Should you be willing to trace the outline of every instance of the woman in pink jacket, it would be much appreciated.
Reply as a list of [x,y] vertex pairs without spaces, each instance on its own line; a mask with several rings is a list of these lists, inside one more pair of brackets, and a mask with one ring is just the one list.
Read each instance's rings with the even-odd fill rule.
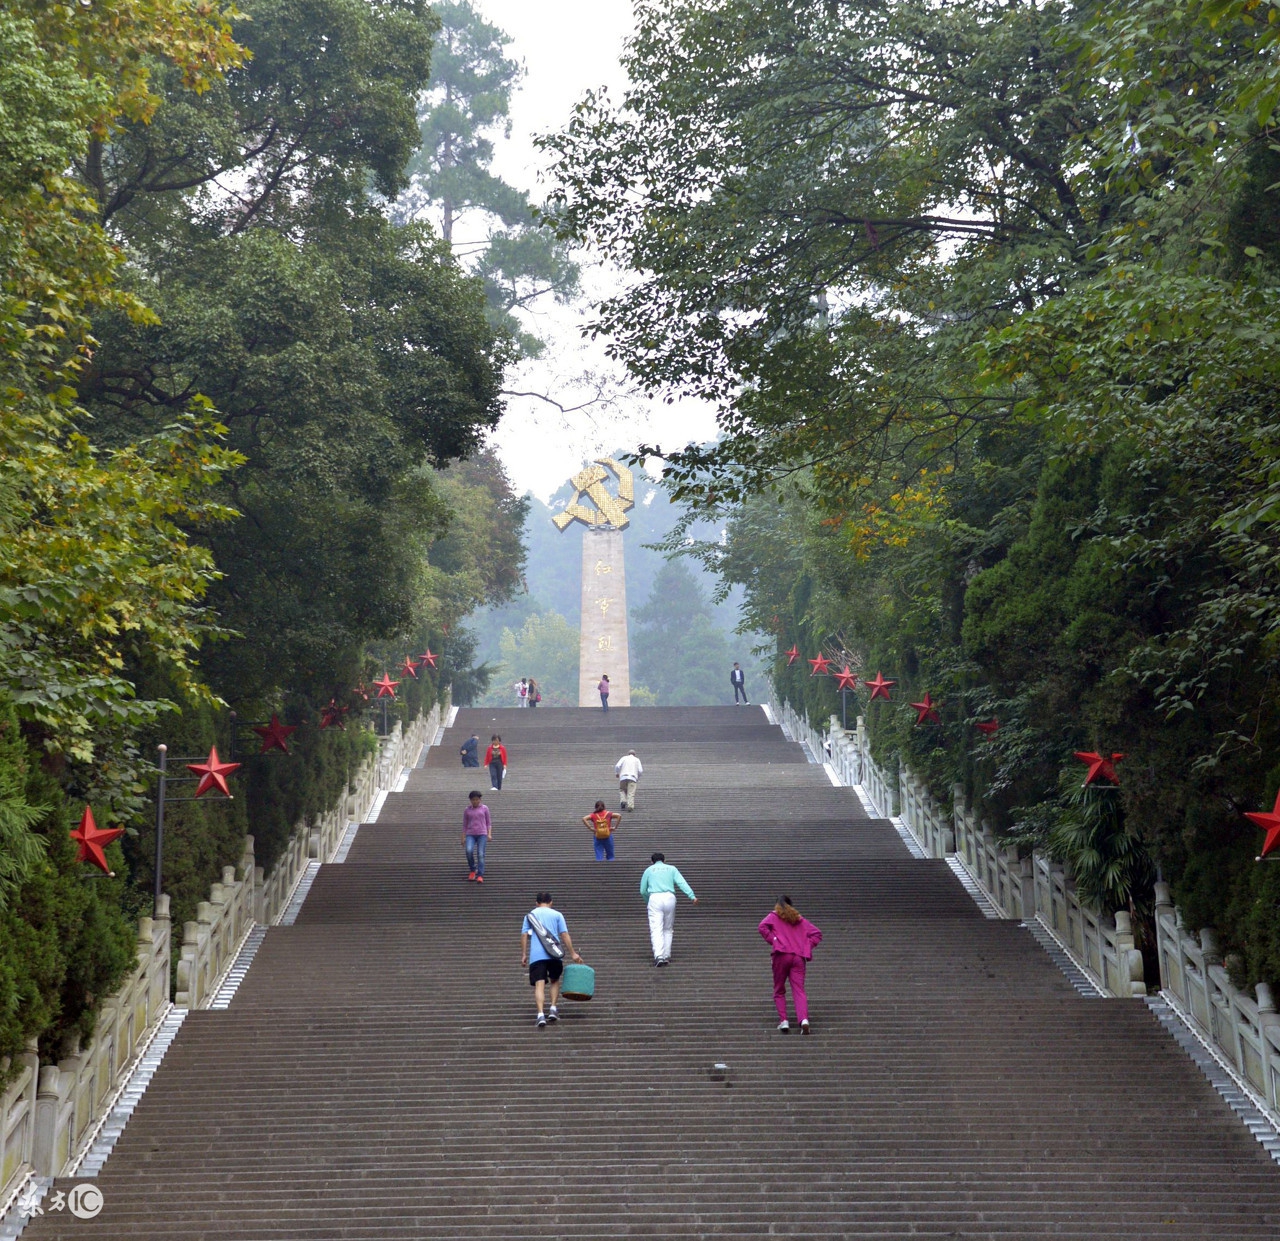
[[823,939],[821,930],[802,916],[791,903],[789,896],[783,895],[774,909],[759,923],[758,932],[771,945],[775,1006],[780,1019],[777,1029],[784,1033],[789,1031],[786,997],[786,985],[789,978],[797,1017],[803,1034],[807,1035],[810,1031],[805,983],[806,964],[811,959],[813,950]]

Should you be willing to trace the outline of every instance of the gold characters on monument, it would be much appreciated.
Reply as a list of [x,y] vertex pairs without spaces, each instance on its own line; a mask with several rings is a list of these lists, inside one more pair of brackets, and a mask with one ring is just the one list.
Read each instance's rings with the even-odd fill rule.
[[[630,706],[629,659],[622,532],[630,523],[626,512],[634,507],[634,474],[612,458],[601,458],[583,468],[568,480],[575,493],[564,511],[551,519],[561,533],[578,521],[583,527],[579,706],[599,706],[598,683],[606,673],[610,681],[610,706]],[[609,489],[614,478],[617,484],[616,496]]]

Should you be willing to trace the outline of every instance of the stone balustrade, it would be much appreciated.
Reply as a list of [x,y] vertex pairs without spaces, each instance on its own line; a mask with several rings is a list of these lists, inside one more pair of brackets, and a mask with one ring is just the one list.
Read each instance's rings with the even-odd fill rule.
[[[122,988],[105,1001],[90,1045],[52,1065],[41,1065],[34,1044],[19,1058],[18,1073],[0,1094],[0,1210],[29,1174],[60,1175],[73,1164],[170,1008],[171,934],[168,895],[162,897],[157,917],[139,920],[138,966]],[[283,913],[310,862],[332,859],[350,825],[366,818],[379,794],[390,791],[424,746],[433,740],[448,709],[447,702],[402,729],[399,723],[353,775],[338,806],[297,827],[269,877],[255,864],[253,836],[246,836],[239,864],[226,867],[206,900],[198,904],[195,920],[185,922],[177,962],[173,1007],[207,1008],[253,925],[274,923]],[[13,1067],[0,1060],[0,1072]]]
[[[31,1169],[48,1176],[65,1167],[93,1129],[169,1006],[170,956],[169,897],[162,896],[156,918],[141,918],[138,929],[137,966],[121,988],[104,1002],[90,1046],[75,1051],[55,1064],[40,1065],[34,1041],[20,1058],[20,1071],[0,1096],[0,1203]],[[12,1067],[0,1061],[0,1069]]]
[[772,710],[792,739],[803,742],[844,785],[858,786],[883,817],[899,819],[931,858],[955,857],[1003,916],[1028,921],[1036,919],[1055,935],[1094,983],[1108,995],[1127,999],[1147,995],[1142,954],[1136,946],[1129,913],[1121,910],[1111,917],[1092,911],[1079,900],[1071,880],[1061,865],[1038,852],[1020,859],[1017,850],[1000,847],[990,826],[980,821],[965,803],[961,786],[954,787],[951,810],[937,800],[923,782],[901,763],[893,776],[872,759],[864,718],[859,716],[855,730],[844,730],[835,715],[821,734],[787,703],[771,703]]
[[1256,1000],[1234,986],[1219,954],[1213,930],[1205,927],[1195,937],[1186,930],[1171,898],[1168,884],[1156,883],[1155,921],[1163,995],[1264,1102],[1273,1122],[1280,1126],[1280,1015],[1268,984],[1260,983],[1255,987]]

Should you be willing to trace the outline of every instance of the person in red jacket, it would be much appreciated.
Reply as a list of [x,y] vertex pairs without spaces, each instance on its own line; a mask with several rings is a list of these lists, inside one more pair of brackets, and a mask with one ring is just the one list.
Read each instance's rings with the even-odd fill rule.
[[814,949],[823,939],[820,929],[803,917],[792,904],[789,896],[783,895],[773,910],[759,923],[758,932],[771,945],[775,1006],[780,1019],[778,1031],[785,1033],[790,1029],[787,1017],[786,985],[789,978],[797,1017],[803,1034],[807,1035],[810,1031],[805,983],[806,966]]
[[484,761],[488,768],[491,776],[491,791],[500,791],[506,771],[507,759],[507,753],[499,735],[494,734],[491,739],[491,743],[486,752]]

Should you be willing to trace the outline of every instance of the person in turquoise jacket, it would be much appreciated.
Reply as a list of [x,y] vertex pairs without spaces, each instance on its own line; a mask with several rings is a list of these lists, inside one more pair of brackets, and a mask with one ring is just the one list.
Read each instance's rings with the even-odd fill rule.
[[771,947],[775,1005],[779,1018],[778,1031],[785,1033],[790,1029],[787,1015],[786,986],[789,979],[796,1011],[802,1033],[808,1035],[810,1030],[805,980],[807,962],[812,958],[813,950],[823,939],[821,930],[802,916],[792,904],[789,895],[783,895],[773,909],[759,924],[758,931]]
[[670,963],[674,926],[677,887],[695,904],[699,903],[695,894],[677,868],[666,863],[664,855],[659,852],[651,855],[652,865],[641,875],[640,894],[647,898],[648,919],[654,963],[660,968]]

